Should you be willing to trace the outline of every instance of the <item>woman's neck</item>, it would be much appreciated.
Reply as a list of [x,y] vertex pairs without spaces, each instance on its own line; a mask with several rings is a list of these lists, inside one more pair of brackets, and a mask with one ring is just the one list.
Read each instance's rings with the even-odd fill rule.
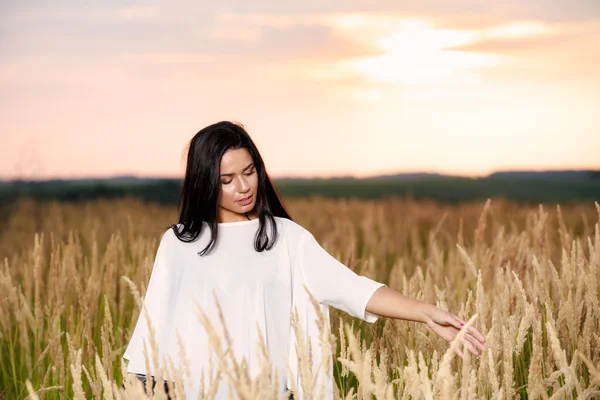
[[254,211],[249,211],[251,212],[246,212],[241,214],[233,213],[228,213],[225,217],[222,215],[218,218],[218,222],[220,223],[237,222],[251,220],[258,218],[258,217]]

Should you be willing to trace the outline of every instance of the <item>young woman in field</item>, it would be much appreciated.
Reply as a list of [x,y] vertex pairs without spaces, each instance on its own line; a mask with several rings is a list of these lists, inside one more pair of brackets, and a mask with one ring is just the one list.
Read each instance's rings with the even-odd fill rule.
[[[296,351],[297,337],[291,325],[290,311],[297,310],[304,342],[312,340],[313,373],[321,361],[316,309],[310,301],[309,293],[317,300],[321,311],[329,324],[329,305],[370,323],[382,317],[421,322],[448,342],[454,339],[464,322],[452,314],[433,305],[406,297],[381,283],[355,273],[323,249],[308,230],[292,220],[268,175],[259,151],[242,125],[224,121],[209,126],[199,131],[190,141],[179,207],[179,222],[165,231],[161,239],[143,303],[148,313],[141,313],[124,356],[129,362],[126,370],[144,379],[147,371],[144,347],[150,359],[170,357],[175,366],[187,363],[189,373],[184,390],[188,399],[197,397],[202,376],[207,388],[214,372],[209,377],[210,338],[200,317],[204,316],[212,323],[223,346],[238,361],[245,359],[252,378],[259,368],[258,341],[262,340],[267,348],[273,373],[278,373],[279,396],[288,396],[293,389],[292,398],[301,399],[303,395]],[[470,326],[465,339],[469,351],[478,356],[484,348],[484,338],[478,330]],[[333,399],[332,359],[325,375],[327,399]],[[223,377],[215,399],[227,399],[231,389]],[[225,332],[219,324],[219,305],[231,342],[227,342]],[[152,322],[155,348],[152,345],[146,314]],[[148,370],[154,378],[156,369],[151,365]]]

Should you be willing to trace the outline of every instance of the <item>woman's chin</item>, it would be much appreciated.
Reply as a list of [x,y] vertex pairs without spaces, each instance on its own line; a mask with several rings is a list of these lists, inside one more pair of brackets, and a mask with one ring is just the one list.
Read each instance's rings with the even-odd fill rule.
[[252,203],[245,206],[238,206],[238,209],[241,210],[240,213],[244,213],[252,211],[254,208],[254,203]]

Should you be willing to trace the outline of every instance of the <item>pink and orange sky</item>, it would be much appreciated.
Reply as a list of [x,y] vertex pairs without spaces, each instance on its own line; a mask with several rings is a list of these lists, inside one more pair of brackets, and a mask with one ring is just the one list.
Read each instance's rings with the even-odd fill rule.
[[498,170],[600,168],[600,2],[595,0],[538,2],[529,0],[487,1],[334,1],[322,2],[240,1],[86,2],[65,0],[53,2],[1,2],[0,10],[0,179],[41,179],[133,175],[143,177],[179,177],[184,171],[184,149],[192,136],[204,126],[222,120],[242,121],[258,146],[272,176],[317,176],[352,175],[360,177],[383,173],[424,171],[479,176]]

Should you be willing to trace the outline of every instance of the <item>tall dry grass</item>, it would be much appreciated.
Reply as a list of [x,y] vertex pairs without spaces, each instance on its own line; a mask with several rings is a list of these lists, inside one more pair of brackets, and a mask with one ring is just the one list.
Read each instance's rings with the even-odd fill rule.
[[[334,375],[336,398],[435,399],[589,398],[600,397],[600,283],[600,207],[596,204],[530,207],[499,201],[452,206],[395,199],[369,201],[310,198],[287,201],[295,220],[311,231],[328,251],[358,273],[373,278],[406,295],[436,304],[476,326],[486,337],[487,348],[480,359],[456,357],[453,349],[460,344],[459,339],[450,345],[418,323],[381,318],[374,324],[367,324],[332,308],[331,333],[322,328],[321,345],[311,344],[312,351],[334,351]],[[144,397],[144,387],[134,378],[125,379],[121,357],[138,314],[160,235],[176,218],[176,210],[128,199],[76,205],[23,201],[15,205],[0,228],[0,398],[94,398],[115,399]],[[216,362],[210,376],[230,382],[241,399],[277,398],[264,344],[260,348],[264,367],[256,377],[250,377],[242,364],[237,363],[214,333],[216,321],[209,321],[198,304],[197,315],[211,335]],[[306,345],[299,349],[306,398],[320,398],[320,382],[313,379]],[[189,378],[185,362],[178,366],[164,362],[164,370],[176,383]],[[209,399],[216,382],[203,382],[201,389]],[[167,360],[146,360],[157,365]],[[155,398],[162,398],[158,384]],[[175,395],[182,395],[175,384]]]

